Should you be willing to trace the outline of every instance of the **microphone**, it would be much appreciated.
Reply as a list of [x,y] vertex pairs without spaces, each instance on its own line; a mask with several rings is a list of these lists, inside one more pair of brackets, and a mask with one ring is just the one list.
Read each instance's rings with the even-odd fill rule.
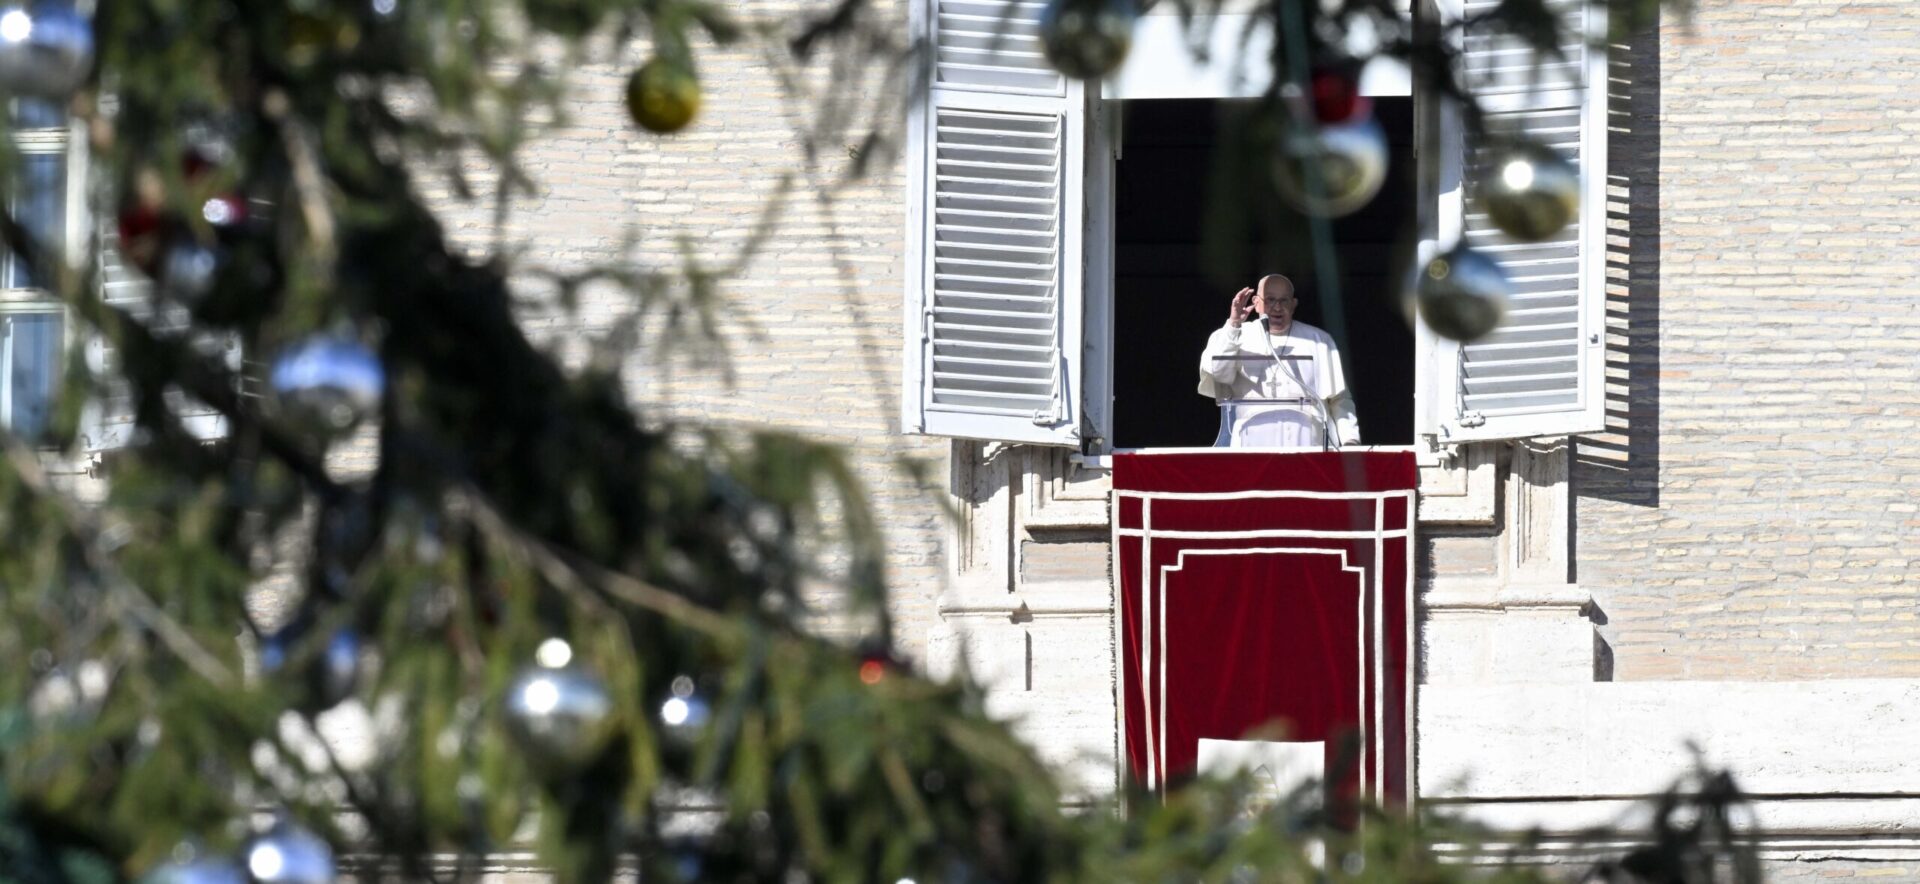
[[1264,333],[1271,335],[1271,320],[1269,316],[1263,314],[1259,316],[1259,321]]

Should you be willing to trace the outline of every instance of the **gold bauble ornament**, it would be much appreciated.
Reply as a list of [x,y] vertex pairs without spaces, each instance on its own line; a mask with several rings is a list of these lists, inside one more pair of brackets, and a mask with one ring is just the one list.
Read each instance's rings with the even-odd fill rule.
[[1133,30],[1140,16],[1134,0],[1052,0],[1043,10],[1037,28],[1044,55],[1054,69],[1071,78],[1089,80],[1105,77],[1117,70],[1130,50]]
[[[1371,117],[1338,123],[1294,128],[1283,135],[1272,167],[1277,190],[1287,203],[1305,214],[1333,218],[1343,217],[1359,210],[1372,201],[1386,181],[1391,152],[1382,126]],[[1310,176],[1317,174],[1319,178],[1317,191]]]
[[636,124],[652,132],[664,134],[673,133],[687,126],[697,114],[701,104],[701,93],[698,80],[687,66],[656,57],[635,70],[628,83],[626,98],[629,112]]
[[1494,330],[1505,315],[1511,292],[1511,283],[1497,263],[1479,250],[1460,244],[1426,264],[1416,284],[1416,298],[1419,314],[1427,326],[1442,337],[1465,342],[1476,340]]
[[1519,143],[1496,153],[1487,165],[1479,187],[1478,200],[1494,224],[1513,239],[1526,242],[1538,242],[1552,237],[1574,221],[1578,213],[1580,198],[1580,177],[1577,169],[1554,149],[1535,143]]

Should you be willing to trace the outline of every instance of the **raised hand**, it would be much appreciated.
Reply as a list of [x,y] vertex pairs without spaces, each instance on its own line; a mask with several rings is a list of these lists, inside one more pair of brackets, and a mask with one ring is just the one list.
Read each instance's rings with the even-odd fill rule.
[[1242,288],[1235,296],[1232,302],[1229,319],[1231,327],[1239,328],[1252,312],[1255,292],[1254,288]]

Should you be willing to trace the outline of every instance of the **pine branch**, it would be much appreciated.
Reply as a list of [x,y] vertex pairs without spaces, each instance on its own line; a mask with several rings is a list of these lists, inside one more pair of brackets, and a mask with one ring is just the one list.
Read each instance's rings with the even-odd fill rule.
[[476,487],[458,484],[451,493],[471,513],[473,523],[490,539],[530,562],[551,585],[577,595],[605,594],[703,632],[710,637],[733,642],[746,637],[741,625],[680,595],[637,578],[596,566],[514,526]]
[[38,454],[11,433],[0,433],[0,439],[10,466],[28,489],[53,505],[61,515],[66,531],[78,542],[84,560],[95,576],[103,581],[111,597],[123,605],[142,626],[150,630],[177,657],[205,680],[222,688],[237,687],[237,679],[218,658],[204,648],[121,571],[108,552],[101,531],[88,514],[73,505],[68,495],[56,488],[40,463]]

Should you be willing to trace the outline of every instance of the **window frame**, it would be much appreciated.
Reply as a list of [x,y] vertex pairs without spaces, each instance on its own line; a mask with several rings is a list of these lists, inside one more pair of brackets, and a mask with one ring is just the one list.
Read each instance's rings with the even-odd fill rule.
[[[1063,103],[1034,102],[1035,90],[976,84],[940,85],[932,74],[940,48],[934,26],[946,3],[970,6],[1006,0],[917,0],[909,6],[910,26],[924,52],[908,115],[907,223],[902,424],[904,433],[1077,448],[1083,461],[1096,461],[1117,450],[1111,439],[1114,383],[1114,193],[1121,99],[1104,97],[1108,84],[1067,82]],[[1016,420],[1003,416],[935,413],[929,386],[935,349],[933,268],[937,249],[931,216],[936,211],[931,170],[939,143],[931,120],[937,108],[951,105],[968,109],[1019,111],[1060,107],[1068,134],[1059,191],[1061,241],[1078,247],[1062,249],[1056,287],[1056,331],[1060,364],[1054,422]],[[1577,407],[1524,415],[1495,415],[1478,425],[1459,405],[1464,384],[1459,343],[1441,340],[1420,322],[1414,328],[1414,444],[1376,448],[1416,451],[1423,466],[1447,466],[1467,443],[1574,435],[1604,429],[1604,335],[1606,199],[1605,139],[1606,54],[1603,48],[1586,57],[1580,145],[1582,166],[1599,171],[1586,177],[1581,219],[1578,301]],[[1466,233],[1465,140],[1461,115],[1445,101],[1419,101],[1424,90],[1407,86],[1414,98],[1416,183],[1422,260],[1459,240]],[[1459,18],[1465,0],[1420,0],[1403,8],[1416,29]],[[1563,0],[1583,4],[1586,35],[1604,34],[1605,15],[1593,0]]]
[[[89,218],[86,204],[87,154],[79,123],[68,118],[65,125],[11,130],[9,136],[16,157],[23,159],[30,156],[60,156],[63,162],[62,191],[63,210],[59,241],[53,251],[57,259],[72,266],[84,255]],[[0,285],[0,319],[23,315],[56,315],[61,323],[60,343],[47,369],[56,376],[56,389],[65,373],[66,361],[78,341],[70,309],[58,294],[41,287],[11,287]],[[0,425],[11,431],[11,407],[12,366],[9,360],[0,364],[0,385],[7,386],[5,414],[0,414]],[[7,267],[0,265],[0,280],[5,280]],[[11,262],[14,258],[9,254],[0,261]]]
[[[1585,64],[1586,83],[1581,144],[1582,164],[1595,163],[1603,172],[1584,177],[1582,199],[1581,316],[1586,329],[1579,409],[1489,419],[1483,427],[1463,427],[1456,401],[1460,391],[1460,343],[1440,338],[1423,323],[1414,323],[1414,444],[1362,447],[1372,451],[1413,450],[1423,467],[1446,467],[1459,459],[1457,448],[1473,443],[1575,435],[1604,429],[1604,348],[1606,188],[1606,53],[1590,52]],[[1108,454],[1135,450],[1112,445],[1113,348],[1113,164],[1118,155],[1122,100],[1102,96],[1090,132],[1085,202],[1089,209],[1086,234],[1085,343],[1082,384],[1089,398],[1083,408],[1088,423],[1082,461],[1091,464],[1104,463]],[[1423,91],[1414,87],[1414,132],[1420,261],[1432,257],[1462,237],[1468,208],[1464,178],[1465,127],[1458,110],[1446,101],[1419,101]],[[1460,15],[1461,0],[1421,0],[1408,14],[1431,21],[1452,21]],[[1582,23],[1589,39],[1605,35],[1605,7],[1586,1]]]

